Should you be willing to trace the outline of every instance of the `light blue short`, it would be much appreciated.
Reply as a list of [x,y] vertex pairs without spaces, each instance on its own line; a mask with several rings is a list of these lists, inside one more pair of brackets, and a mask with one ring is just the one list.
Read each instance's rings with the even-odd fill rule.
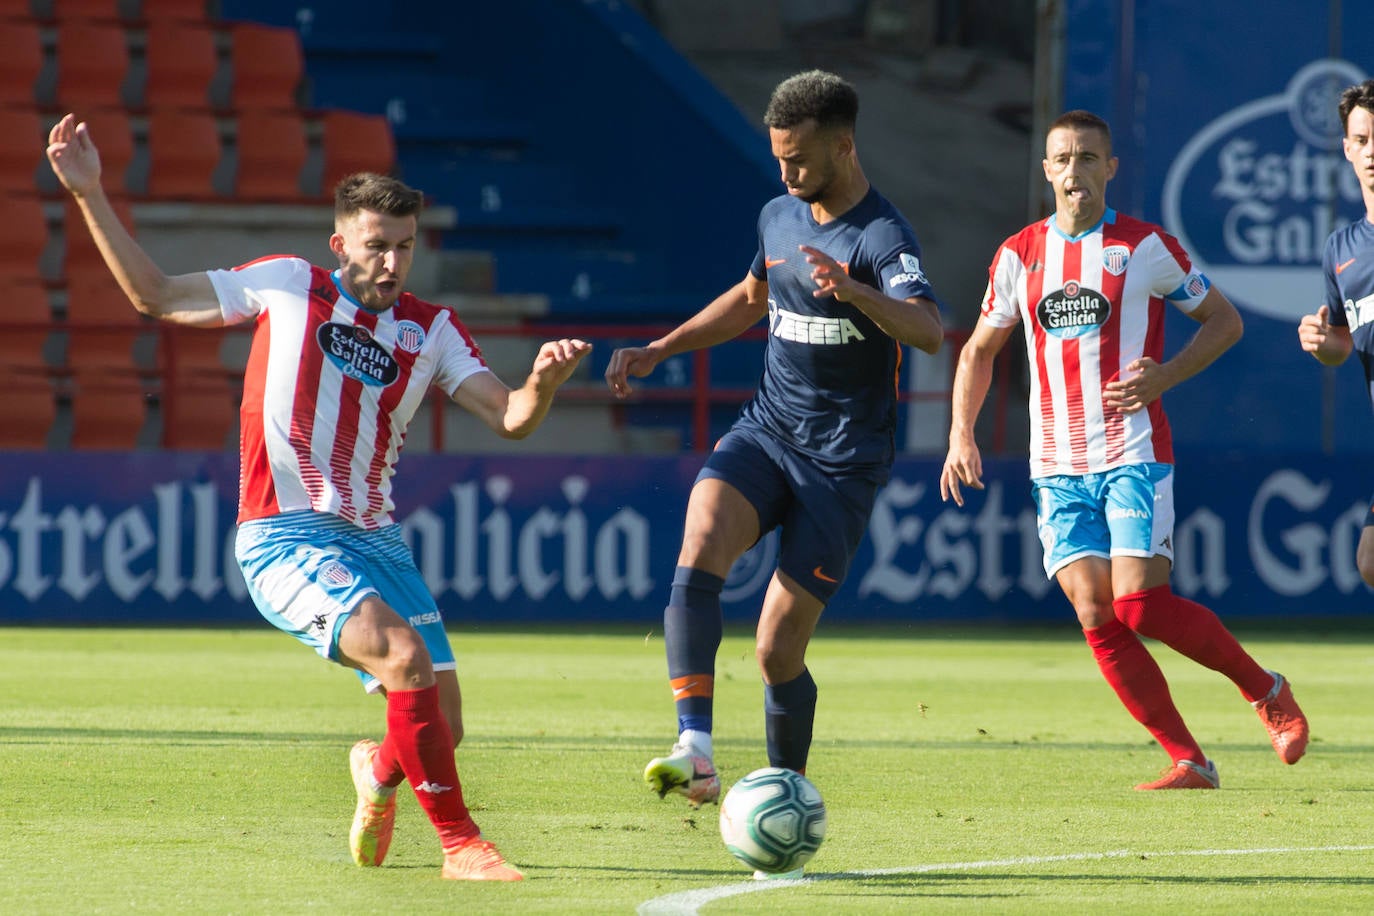
[[1070,562],[1089,556],[1105,558],[1120,556],[1149,558],[1160,554],[1172,561],[1174,516],[1173,493],[1173,465],[1158,463],[1143,463],[1085,475],[1056,475],[1032,479],[1032,491],[1037,507],[1037,526],[1042,544],[1044,569],[1051,579]]
[[[238,526],[235,553],[255,605],[267,621],[307,645],[323,657],[338,662],[338,635],[349,614],[368,596],[377,595],[411,624],[423,638],[436,671],[455,669],[456,665],[441,615],[396,525],[369,532],[331,514],[303,511],[248,521]],[[370,693],[382,685],[368,673],[357,672]]]

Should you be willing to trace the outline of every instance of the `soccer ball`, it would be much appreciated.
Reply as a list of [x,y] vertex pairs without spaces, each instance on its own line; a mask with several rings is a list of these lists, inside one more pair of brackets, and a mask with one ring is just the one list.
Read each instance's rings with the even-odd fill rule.
[[788,769],[770,767],[752,771],[732,786],[721,803],[720,814],[721,835],[727,849],[736,859],[749,868],[767,873],[789,872],[800,867],[814,856],[824,836],[827,822],[826,810],[819,791],[805,776]]

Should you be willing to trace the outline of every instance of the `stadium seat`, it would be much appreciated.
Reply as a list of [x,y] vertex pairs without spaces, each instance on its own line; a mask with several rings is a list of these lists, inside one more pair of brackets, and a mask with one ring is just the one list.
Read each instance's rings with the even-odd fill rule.
[[210,21],[206,0],[141,0],[141,18],[150,23],[169,20],[182,22],[205,23]]
[[[99,277],[106,281],[113,282],[108,269],[87,228],[79,207],[68,195],[64,201],[64,216],[62,225],[63,245],[63,255],[61,263],[62,276],[69,282],[75,277],[82,275]],[[123,195],[111,195],[108,199],[118,218],[132,234],[134,230],[131,205],[128,197]]]
[[326,110],[319,114],[323,163],[321,195],[332,198],[334,187],[340,179],[355,172],[368,171],[386,175],[393,173],[396,163],[396,145],[391,127],[385,116],[338,110]]
[[162,444],[165,448],[220,450],[233,448],[237,425],[240,396],[237,386],[222,376],[217,379],[205,375],[192,381],[175,382],[170,380],[164,383],[161,400]]
[[46,290],[41,284],[34,282],[11,283],[6,287],[4,312],[0,314],[0,324],[8,325],[2,331],[4,343],[3,368],[45,375],[50,367],[47,357],[46,348],[52,325],[52,315]]
[[107,272],[103,277],[95,274],[74,275],[67,286],[66,317],[64,326],[67,336],[64,366],[72,373],[96,371],[133,377],[140,371],[135,349],[150,331],[112,277]]
[[236,110],[259,109],[293,110],[298,108],[297,92],[304,73],[304,57],[299,36],[294,29],[250,23],[234,23],[230,30],[230,106]]
[[143,85],[142,104],[149,107],[172,107],[205,108],[211,105],[210,91],[219,67],[214,32],[206,25],[149,13],[146,1],[144,15],[148,20],[145,35],[145,55],[146,77]]
[[91,136],[98,147],[105,189],[111,194],[122,195],[127,192],[129,168],[135,158],[135,144],[132,123],[127,110],[122,107],[97,107],[81,111],[78,115],[79,119],[87,124]]
[[7,284],[13,282],[42,282],[41,262],[49,239],[47,222],[40,196],[35,192],[23,193],[7,193],[0,196],[0,212],[4,212],[4,219],[0,219],[0,274]]
[[123,86],[130,67],[130,58],[124,25],[120,23],[59,17],[56,27],[56,49],[57,71],[55,93],[57,106],[67,111],[84,112],[96,107],[120,107],[124,105]]
[[7,367],[0,369],[0,385],[6,394],[0,400],[0,449],[43,449],[47,447],[51,430],[56,420],[57,406],[52,383],[44,374],[17,370]]
[[55,16],[60,20],[82,19],[109,22],[115,22],[126,18],[123,0],[52,0]]
[[236,119],[236,140],[237,158],[235,194],[237,199],[297,202],[302,199],[301,176],[308,154],[303,117],[294,111],[269,111],[249,108],[239,110]]
[[40,27],[36,21],[19,18],[0,19],[0,47],[5,50],[0,56],[0,105],[33,105],[39,100],[37,83],[44,66],[44,55]]
[[43,151],[47,135],[37,109],[30,107],[0,107],[0,191],[34,192],[38,190],[37,177],[40,168],[46,161]]
[[148,418],[147,396],[139,379],[127,375],[96,370],[75,371],[68,380],[67,393],[70,400],[71,420],[70,446],[75,449],[127,450],[139,446],[141,434]]
[[216,117],[208,112],[174,108],[154,108],[147,115],[147,142],[148,164],[145,193],[150,198],[181,200],[203,200],[216,198],[215,175],[221,154],[219,130]]

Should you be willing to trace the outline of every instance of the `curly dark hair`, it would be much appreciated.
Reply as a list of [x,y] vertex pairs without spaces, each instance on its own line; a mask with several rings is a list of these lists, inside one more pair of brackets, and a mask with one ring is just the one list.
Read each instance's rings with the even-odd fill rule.
[[1112,133],[1109,125],[1103,118],[1092,112],[1080,109],[1064,112],[1049,125],[1046,135],[1056,129],[1065,128],[1083,130],[1096,130],[1105,138],[1109,151],[1112,145]]
[[335,188],[335,219],[349,217],[361,211],[368,211],[390,216],[418,216],[423,206],[423,194],[394,178],[370,172],[360,172],[348,176],[339,181]]
[[785,80],[774,89],[763,119],[765,126],[771,129],[788,130],[809,119],[814,119],[820,129],[843,128],[853,129],[856,123],[859,105],[857,93],[851,84],[835,74],[820,70],[812,70],[797,74]]
[[1370,79],[1359,84],[1348,87],[1340,94],[1338,110],[1343,129],[1348,128],[1348,119],[1351,112],[1357,107],[1362,107],[1374,114],[1374,79]]

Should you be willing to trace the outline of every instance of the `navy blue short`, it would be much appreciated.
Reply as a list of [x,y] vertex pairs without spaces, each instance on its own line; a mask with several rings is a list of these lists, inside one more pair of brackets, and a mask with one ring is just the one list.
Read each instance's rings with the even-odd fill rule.
[[839,474],[826,470],[762,432],[738,425],[721,438],[696,479],[720,479],[741,492],[758,513],[761,537],[775,528],[781,528],[778,569],[826,604],[844,580],[867,527],[880,484],[871,473]]

